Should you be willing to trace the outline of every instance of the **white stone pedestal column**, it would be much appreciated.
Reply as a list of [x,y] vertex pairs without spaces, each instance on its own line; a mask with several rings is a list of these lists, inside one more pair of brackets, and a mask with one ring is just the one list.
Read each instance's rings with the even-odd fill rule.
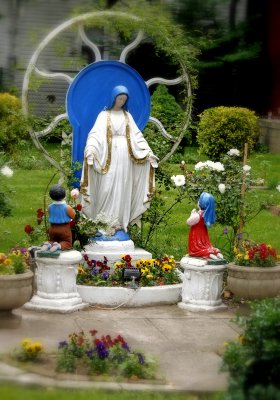
[[37,284],[37,293],[29,300],[23,307],[30,310],[67,313],[80,310],[88,306],[88,304],[84,303],[77,290],[76,281],[78,266],[82,259],[80,252],[73,250],[61,252],[57,258],[45,256],[41,257],[35,255],[35,259],[37,266],[36,276]]
[[180,265],[184,270],[182,292],[182,302],[178,303],[178,307],[196,312],[201,311],[212,311],[221,310],[227,308],[222,302],[221,297],[223,289],[223,274],[226,267],[223,263],[223,261],[209,261],[199,258],[185,256],[181,260]]

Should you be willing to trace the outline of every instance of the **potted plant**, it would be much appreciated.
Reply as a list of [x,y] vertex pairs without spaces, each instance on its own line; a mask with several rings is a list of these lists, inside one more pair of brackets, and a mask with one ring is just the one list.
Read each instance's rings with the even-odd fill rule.
[[9,313],[14,309],[18,308],[25,304],[31,297],[32,293],[33,277],[33,273],[29,268],[29,262],[30,258],[28,250],[25,248],[12,248],[8,254],[0,253],[0,314]]
[[250,300],[274,297],[280,294],[280,271],[279,256],[274,248],[270,245],[265,243],[255,244],[248,240],[240,240],[234,250],[235,256],[234,261],[228,265],[228,273],[227,282],[229,290],[235,295],[245,299],[250,299]]

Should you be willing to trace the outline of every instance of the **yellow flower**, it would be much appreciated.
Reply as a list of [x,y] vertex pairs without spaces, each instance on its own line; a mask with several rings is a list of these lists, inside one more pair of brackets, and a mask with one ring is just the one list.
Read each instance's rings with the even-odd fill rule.
[[22,340],[21,343],[22,346],[25,347],[30,344],[31,340],[28,338],[26,338]]
[[164,265],[163,263],[162,269],[167,272],[171,270],[172,268],[170,265],[165,263]]
[[153,279],[153,275],[149,274],[146,276],[148,279]]
[[33,343],[34,351],[38,352],[43,350],[43,345],[39,342],[35,342]]
[[13,252],[12,250],[12,255],[17,256],[21,256],[21,252],[18,250],[14,250]]
[[10,258],[6,258],[6,259],[3,264],[7,266],[8,266],[12,264],[12,260]]
[[78,273],[81,274],[85,274],[85,271],[82,266],[79,266],[78,269]]
[[144,275],[145,275],[149,273],[149,270],[146,266],[145,268],[141,268],[141,274]]
[[242,346],[244,342],[244,336],[243,335],[239,335],[238,337],[238,341]]

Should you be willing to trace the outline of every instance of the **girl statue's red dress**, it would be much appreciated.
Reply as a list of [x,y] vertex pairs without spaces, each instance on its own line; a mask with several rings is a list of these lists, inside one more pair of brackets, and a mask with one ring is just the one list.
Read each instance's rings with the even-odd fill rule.
[[200,209],[199,211],[193,210],[192,211],[190,216],[186,222],[191,227],[188,239],[188,252],[189,256],[194,257],[210,258],[215,259],[219,258],[222,259],[223,257],[219,249],[212,246],[209,236],[207,227],[212,225],[215,221],[214,199],[213,196],[205,192],[203,192],[200,197],[198,204]]

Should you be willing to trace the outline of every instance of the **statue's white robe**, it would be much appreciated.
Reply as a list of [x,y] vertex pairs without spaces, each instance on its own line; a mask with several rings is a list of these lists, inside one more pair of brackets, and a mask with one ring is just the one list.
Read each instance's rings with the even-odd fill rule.
[[[142,133],[137,126],[130,113],[126,112],[126,118],[123,111],[111,111],[110,112],[111,129],[112,133],[111,158],[110,155],[110,147],[107,133],[108,117],[109,111],[102,111],[98,116],[94,125],[89,133],[86,144],[85,151],[85,159],[81,184],[83,211],[89,218],[95,219],[98,214],[105,213],[107,217],[118,218],[121,228],[126,231],[129,223],[138,223],[142,214],[146,211],[150,204],[150,198],[154,189],[154,168],[152,167],[148,158],[153,154],[149,146]],[[90,155],[93,155],[93,165],[89,165],[86,161]],[[126,135],[126,126],[128,120],[129,126],[129,136]],[[128,145],[130,140],[131,146]]]

